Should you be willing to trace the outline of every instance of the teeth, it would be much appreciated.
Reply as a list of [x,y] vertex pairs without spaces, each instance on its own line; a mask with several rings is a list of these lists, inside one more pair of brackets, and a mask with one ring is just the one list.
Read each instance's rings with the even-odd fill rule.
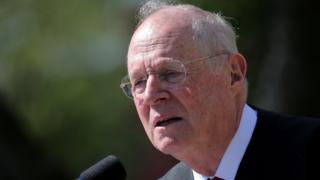
[[159,122],[158,122],[156,126],[165,126],[171,123],[172,123],[182,120],[182,118],[180,117],[173,117],[175,118],[170,118],[166,120]]

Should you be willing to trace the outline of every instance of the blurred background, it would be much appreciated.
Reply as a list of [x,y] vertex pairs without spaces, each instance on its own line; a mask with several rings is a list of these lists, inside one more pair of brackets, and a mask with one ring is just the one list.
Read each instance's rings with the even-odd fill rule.
[[[134,16],[142,1],[138,0],[54,0],[0,0],[0,179],[56,179],[75,179],[82,171],[109,154],[113,154],[120,158],[127,170],[128,179],[150,180],[159,177],[171,167],[175,160],[156,151],[149,142],[139,121],[132,102],[123,95],[119,87],[120,80],[126,73],[126,51],[136,23]],[[319,26],[319,10],[314,1],[282,0],[186,0],[181,2],[194,4],[206,10],[220,12],[236,27],[239,49],[247,59],[249,64],[249,103],[266,109],[303,116],[320,117],[320,99]]]

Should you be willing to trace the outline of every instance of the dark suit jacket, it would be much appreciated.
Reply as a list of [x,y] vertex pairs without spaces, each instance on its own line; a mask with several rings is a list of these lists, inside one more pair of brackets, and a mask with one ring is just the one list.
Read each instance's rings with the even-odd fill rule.
[[[257,123],[251,140],[241,162],[235,180],[301,180],[305,179],[320,180],[320,119],[304,118],[291,117],[277,114],[257,109],[258,115]],[[160,180],[193,180],[193,175],[190,167],[185,164],[180,162],[164,175]]]

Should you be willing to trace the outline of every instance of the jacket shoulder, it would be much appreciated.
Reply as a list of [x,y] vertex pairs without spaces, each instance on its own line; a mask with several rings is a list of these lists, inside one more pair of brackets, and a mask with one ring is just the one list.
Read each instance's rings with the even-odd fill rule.
[[184,163],[182,162],[180,162],[173,167],[162,177],[158,180],[178,180],[176,179],[183,180],[193,180],[193,176],[191,168]]
[[[240,164],[236,178],[237,179],[244,179],[248,180],[253,179],[273,179],[272,175],[277,174],[278,179],[306,179],[313,176],[319,178],[319,171],[320,151],[319,147],[320,143],[320,119],[305,117],[292,116],[280,113],[276,113],[259,109],[255,109],[258,117],[256,126],[245,154]],[[273,167],[273,173],[270,173],[270,167]]]

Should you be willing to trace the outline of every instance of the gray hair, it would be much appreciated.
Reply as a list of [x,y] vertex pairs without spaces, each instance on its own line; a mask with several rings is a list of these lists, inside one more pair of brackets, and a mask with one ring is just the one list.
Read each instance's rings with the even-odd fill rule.
[[212,50],[225,50],[232,54],[238,52],[236,41],[236,34],[231,24],[222,17],[220,13],[217,13],[205,11],[195,6],[188,4],[178,4],[171,0],[150,0],[145,2],[145,3],[140,9],[137,16],[138,20],[138,26],[144,22],[148,17],[157,11],[165,8],[172,7],[178,8],[183,10],[196,12],[201,16],[192,16],[192,23],[193,39],[198,43],[198,47],[201,47],[201,51],[206,52],[212,52]]

